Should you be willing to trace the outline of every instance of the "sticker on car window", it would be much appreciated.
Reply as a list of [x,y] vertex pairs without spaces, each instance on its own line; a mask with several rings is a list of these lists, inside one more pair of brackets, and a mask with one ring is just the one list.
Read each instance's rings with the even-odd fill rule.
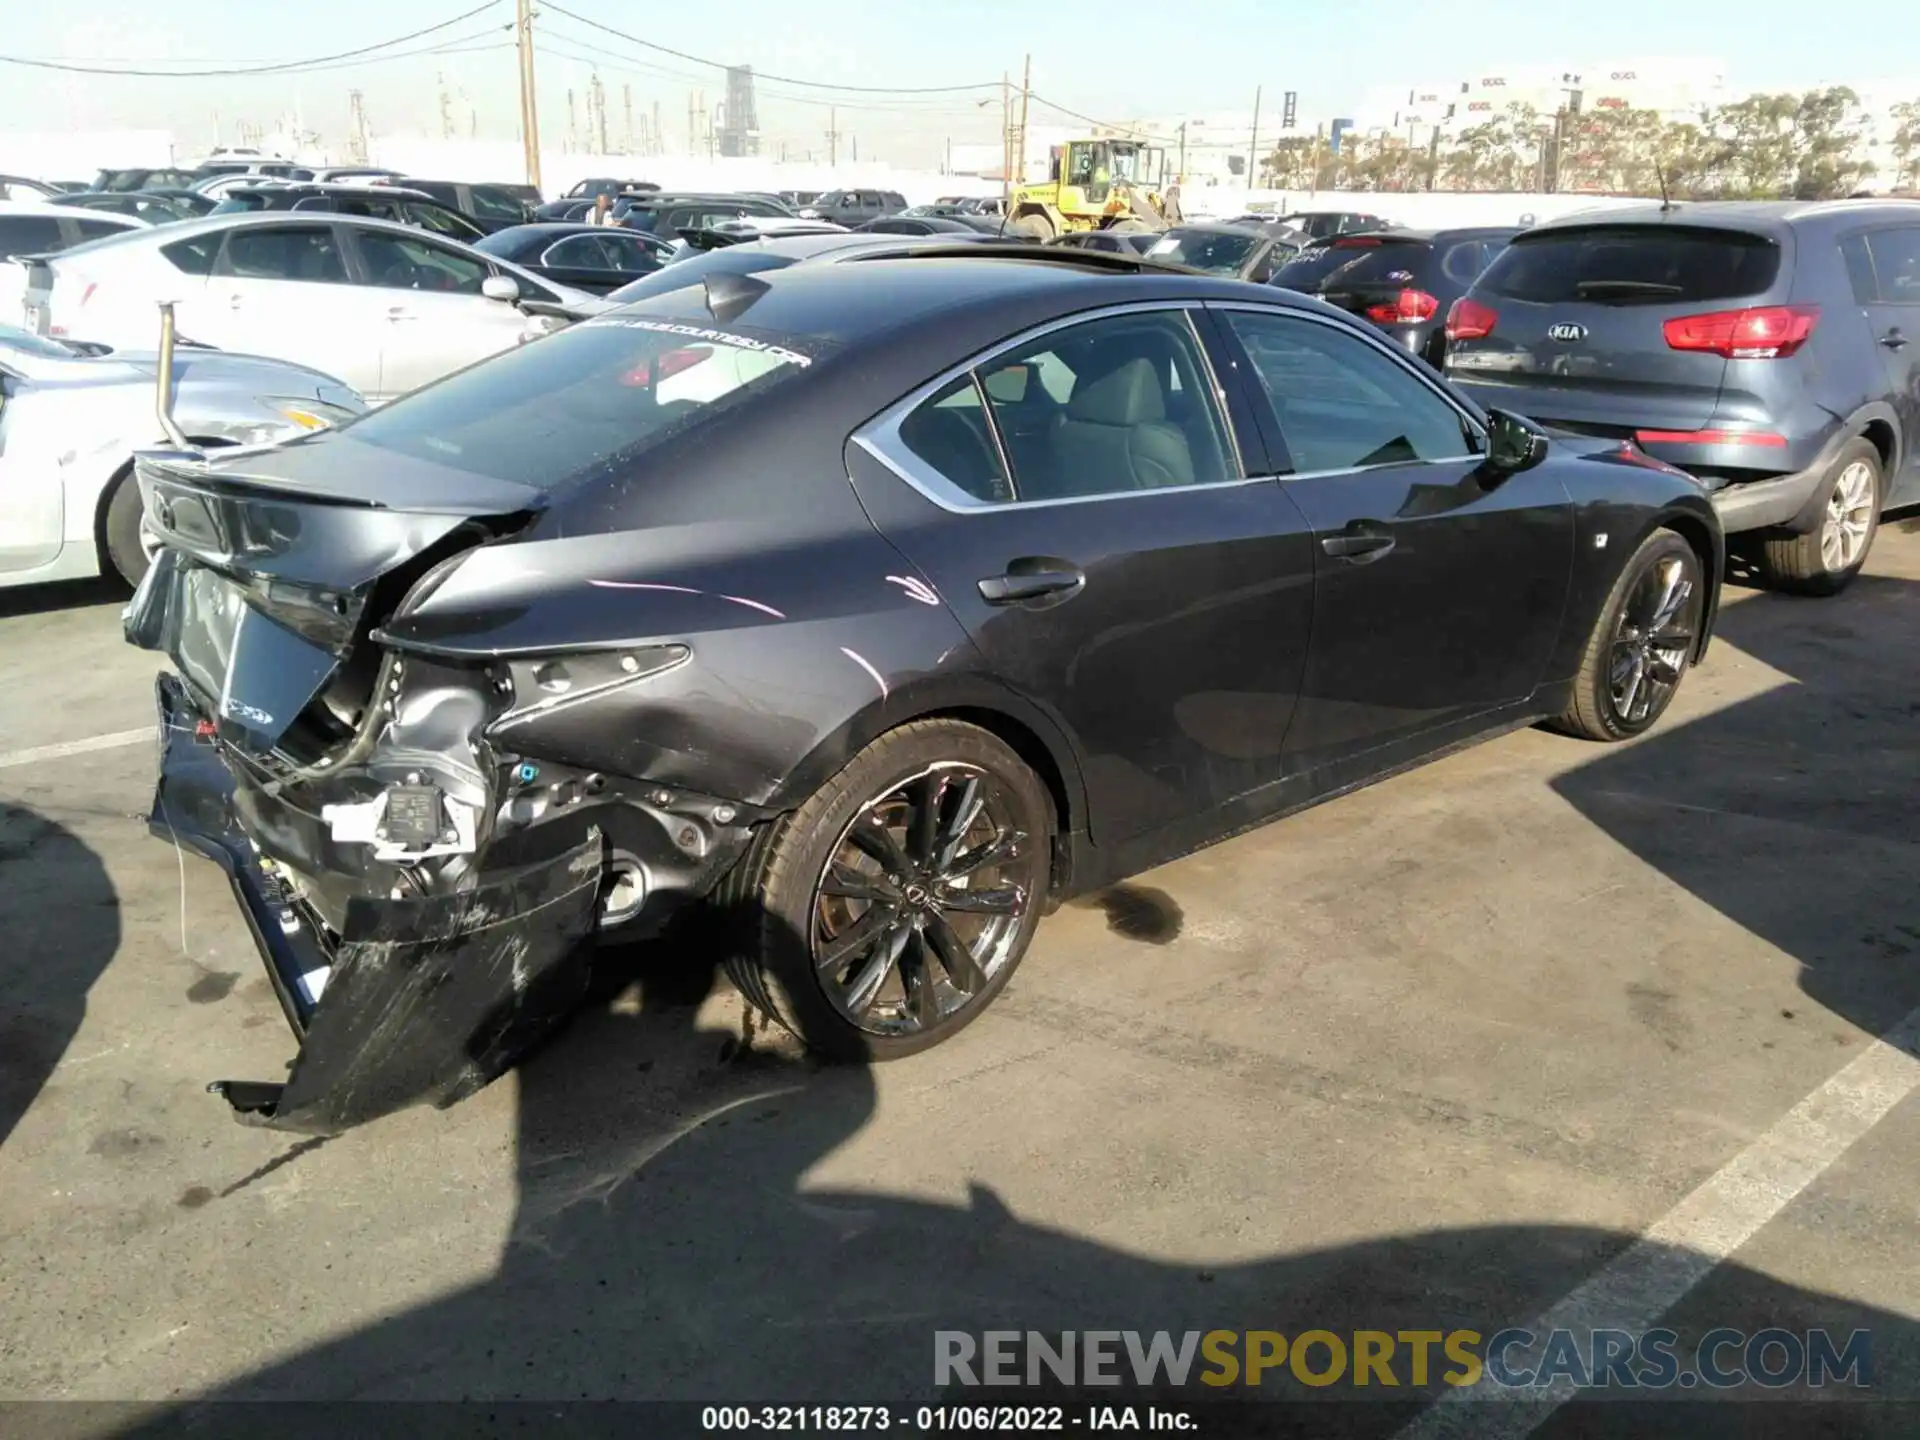
[[1415,278],[1413,272],[1405,270],[1397,270],[1389,273],[1386,278],[1391,282],[1402,283],[1411,283]]
[[716,342],[748,350],[767,354],[771,358],[803,368],[811,365],[812,357],[790,349],[742,334],[674,323],[622,316],[603,316],[587,321],[586,325],[598,327],[617,326]]

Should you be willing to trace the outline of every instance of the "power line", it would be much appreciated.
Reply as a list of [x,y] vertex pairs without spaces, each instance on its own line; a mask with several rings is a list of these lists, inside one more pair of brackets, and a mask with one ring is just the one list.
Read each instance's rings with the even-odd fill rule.
[[1100,128],[1113,130],[1131,138],[1144,139],[1156,138],[1148,133],[1095,118],[1067,108],[1036,93],[1028,91],[1029,97],[1032,102],[1070,117]]
[[0,62],[26,67],[72,73],[151,78],[198,78],[280,73],[308,69],[350,60],[412,41],[463,22],[499,4],[501,0],[484,0],[481,4],[441,22],[380,42],[338,53],[251,67],[225,67],[191,71],[128,69],[83,65],[0,54]]
[[[709,78],[692,71],[665,66],[604,50],[589,51],[578,47],[602,42],[588,42],[554,30],[550,24],[545,33],[544,47],[550,52],[566,59],[611,70],[680,80],[703,81]],[[763,77],[755,71],[756,88],[762,98],[807,105],[865,110],[894,114],[965,116],[978,114],[976,106],[956,106],[950,103],[918,104],[910,102],[890,104],[838,100],[799,95],[775,89],[759,88],[758,83]]]
[[[998,82],[932,87],[902,87],[847,85],[776,75],[755,70],[755,79],[816,89],[860,93],[887,94],[946,94],[995,88]],[[733,68],[729,63],[698,56],[639,38],[573,12],[549,0],[545,0],[543,8],[635,45],[700,65],[723,70]]]

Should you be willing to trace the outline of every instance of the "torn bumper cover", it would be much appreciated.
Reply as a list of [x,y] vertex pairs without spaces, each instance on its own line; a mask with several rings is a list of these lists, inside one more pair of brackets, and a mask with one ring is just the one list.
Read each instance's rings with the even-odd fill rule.
[[163,673],[156,681],[161,741],[160,774],[151,821],[153,832],[211,858],[226,871],[301,1048],[285,1083],[219,1082],[214,1087],[246,1122],[293,1131],[330,1134],[416,1103],[451,1105],[495,1079],[566,1016],[585,994],[589,961],[584,942],[594,926],[606,846],[598,829],[550,858],[483,877],[472,889],[417,898],[350,900],[337,936],[329,935],[280,877],[279,867],[246,836],[234,809],[234,782],[207,724],[178,679]]

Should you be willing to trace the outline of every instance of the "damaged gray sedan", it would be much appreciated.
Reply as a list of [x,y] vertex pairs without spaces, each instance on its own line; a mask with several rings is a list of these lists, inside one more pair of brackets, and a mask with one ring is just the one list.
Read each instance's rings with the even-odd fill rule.
[[1590,740],[1625,740],[1655,724],[1710,638],[1722,558],[1712,509],[1692,479],[1616,441],[1548,436],[1516,417],[1478,411],[1374,329],[1304,297],[1089,251],[975,244],[889,249],[843,263],[704,277],[494,358],[334,429],[242,457],[147,453],[137,472],[161,553],[127,612],[129,639],[173,661],[157,682],[163,758],[153,828],[226,867],[302,1048],[284,1082],[217,1085],[244,1120],[328,1132],[416,1102],[451,1103],[496,1076],[581,1000],[596,935],[647,935],[696,902],[717,911],[727,970],[749,1000],[825,1055],[861,1059],[907,1055],[952,1037],[1004,990],[1048,906],[1483,736],[1540,718]]

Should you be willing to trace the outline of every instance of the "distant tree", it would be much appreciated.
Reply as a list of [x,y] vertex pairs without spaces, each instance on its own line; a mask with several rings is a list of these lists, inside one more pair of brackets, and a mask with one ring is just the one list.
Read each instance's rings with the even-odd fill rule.
[[1551,127],[1543,126],[1537,111],[1531,106],[1516,103],[1479,125],[1463,130],[1455,138],[1451,149],[1439,158],[1439,177],[1449,189],[1513,192],[1530,189],[1538,185],[1543,146],[1551,136]]
[[1892,182],[1895,189],[1910,189],[1920,185],[1920,99],[1893,105],[1891,114],[1895,127],[1890,137],[1888,148],[1895,166]]
[[1659,112],[1647,109],[1604,108],[1566,116],[1560,140],[1558,189],[1634,195],[1658,193],[1663,143],[1668,126]]
[[1724,191],[1729,198],[1758,199],[1779,197],[1793,184],[1798,168],[1793,129],[1800,98],[1789,93],[1757,93],[1719,107],[1711,114],[1711,130],[1720,143],[1712,168],[1727,175]]
[[1277,141],[1273,150],[1263,161],[1262,170],[1265,182],[1275,188],[1294,190],[1310,188],[1317,164],[1317,152],[1324,146],[1318,136],[1288,136]]
[[1857,94],[1848,87],[1838,86],[1802,94],[1794,114],[1793,133],[1796,165],[1791,187],[1793,199],[1841,198],[1856,191],[1877,169],[1864,155],[1865,121]]

